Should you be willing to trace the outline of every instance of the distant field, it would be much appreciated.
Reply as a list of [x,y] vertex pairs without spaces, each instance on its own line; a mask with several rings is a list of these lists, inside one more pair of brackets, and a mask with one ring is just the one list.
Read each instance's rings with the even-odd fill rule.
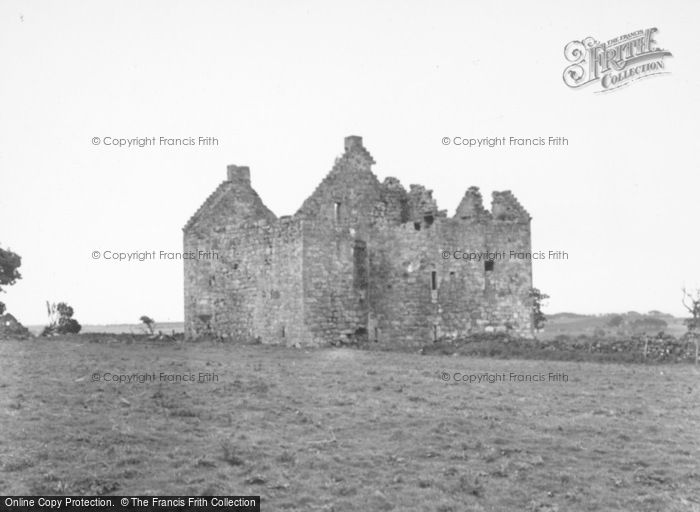
[[[337,349],[298,350],[280,347],[120,341],[81,337],[0,342],[0,394],[1,400],[0,489],[3,494],[203,494],[260,494],[266,511],[390,511],[698,511],[700,507],[700,371],[691,365],[653,366],[479,359]],[[454,374],[489,372],[529,375],[565,373],[568,382],[505,382],[468,384],[454,381]],[[104,381],[104,374],[196,375],[215,372],[219,381],[202,383],[117,383]]]
[[[146,332],[144,324],[107,324],[105,325],[83,325],[81,331],[83,333],[131,334],[142,334]],[[184,322],[165,322],[163,323],[157,323],[155,327],[156,331],[160,330],[169,335],[172,331],[179,333],[184,332]],[[44,325],[32,325],[27,327],[33,335],[39,335],[45,327]]]
[[[561,334],[574,336],[583,334],[593,335],[596,329],[606,328],[609,315],[582,315],[571,313],[558,313],[552,315],[548,315],[545,329],[537,335],[543,339],[551,339]],[[127,324],[83,325],[81,333],[134,334],[141,334],[145,332],[143,323]],[[669,323],[664,331],[675,336],[680,336],[687,331],[682,318],[675,318],[670,315],[663,315],[664,320]],[[184,322],[164,322],[156,324],[156,329],[169,334],[173,332],[180,333],[184,332]],[[27,327],[33,334],[38,335],[43,329],[45,325],[32,325]]]
[[[538,337],[544,339],[551,339],[561,334],[573,336],[584,334],[593,335],[596,329],[606,328],[609,315],[582,315],[570,313],[559,313],[548,316],[545,328],[542,332],[538,333]],[[81,333],[136,334],[141,334],[145,332],[143,323],[127,324],[83,325]],[[679,337],[687,331],[682,318],[675,318],[670,315],[663,315],[664,320],[668,322],[668,327],[663,330],[667,333]],[[156,324],[156,329],[169,334],[173,331],[177,333],[184,333],[184,322],[164,322]],[[43,329],[45,325],[32,325],[27,327],[33,334],[38,335]]]
[[[607,325],[610,315],[582,315],[567,313],[560,313],[552,315],[548,315],[544,330],[537,336],[543,339],[550,339],[562,334],[573,336],[584,334],[589,335],[593,335],[597,329],[604,329],[611,330]],[[662,329],[653,329],[649,332],[655,334],[660,330],[677,337],[683,335],[687,330],[683,318],[676,318],[669,315],[663,315],[662,318],[668,325]]]

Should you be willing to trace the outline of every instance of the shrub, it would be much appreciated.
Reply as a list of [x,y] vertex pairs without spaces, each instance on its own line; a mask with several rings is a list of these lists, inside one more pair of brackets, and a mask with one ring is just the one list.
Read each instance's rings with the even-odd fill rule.
[[541,309],[545,301],[550,298],[547,294],[543,293],[537,288],[532,287],[529,291],[529,296],[532,300],[532,319],[534,328],[538,331],[543,328],[547,320],[546,316]]
[[47,300],[47,311],[49,318],[49,325],[45,327],[41,334],[43,336],[47,336],[59,334],[76,334],[80,332],[81,326],[79,322],[73,318],[74,311],[72,307],[63,302],[58,303],[49,303]]
[[150,334],[154,334],[155,320],[145,315],[144,315],[140,317],[140,321],[145,325],[148,330]]
[[59,320],[58,333],[61,334],[76,334],[80,332],[82,326],[76,319],[70,318],[62,318]]
[[606,326],[613,328],[617,328],[621,326],[624,322],[624,318],[622,315],[616,314],[611,317],[608,321]]

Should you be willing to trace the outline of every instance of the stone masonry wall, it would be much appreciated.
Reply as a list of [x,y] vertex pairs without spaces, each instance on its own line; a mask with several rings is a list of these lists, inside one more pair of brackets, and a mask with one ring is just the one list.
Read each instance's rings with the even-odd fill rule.
[[333,168],[296,214],[294,218],[303,219],[304,270],[303,274],[305,323],[312,335],[312,343],[334,342],[366,337],[368,312],[366,272],[367,268],[368,237],[375,208],[381,201],[381,185],[369,168],[374,161],[357,136],[345,140],[345,153],[336,162]]
[[486,271],[484,261],[471,261],[454,257],[455,252],[494,252],[502,250],[529,250],[529,224],[494,222],[478,222],[439,218],[430,226],[422,225],[418,231],[412,223],[377,231],[370,251],[370,277],[369,300],[374,322],[370,327],[370,339],[389,344],[421,344],[440,337],[451,337],[492,330],[507,330],[525,336],[532,335],[528,292],[531,285],[530,260],[496,259],[492,270]]
[[309,338],[303,322],[302,242],[301,222],[288,218],[276,219],[251,187],[248,167],[228,166],[227,178],[206,201],[184,229],[184,249],[186,253],[216,252],[216,259],[185,259],[185,334],[191,338],[206,334],[241,340],[259,339],[267,343],[290,343],[294,340]]
[[[526,337],[532,334],[531,302],[528,293],[532,285],[531,259],[513,259],[510,254],[530,252],[530,216],[510,192],[494,192],[490,211],[485,208],[478,187],[469,187],[452,218],[439,210],[430,190],[412,184],[407,191],[396,178],[386,178],[381,184],[370,168],[374,161],[359,137],[346,137],[344,152],[321,183],[293,217],[276,218],[251,187],[248,167],[229,166],[226,179],[195,214],[184,229],[184,251],[217,251],[218,259],[185,260],[185,327],[188,338],[208,333],[239,340],[258,339],[264,343],[315,345],[356,340],[391,345],[419,345],[439,338],[506,330]],[[463,257],[470,252],[498,254],[491,264]]]
[[218,252],[218,260],[202,262],[196,261],[186,263],[186,304],[188,336],[195,336],[210,332],[214,335],[249,341],[257,339],[265,343],[290,343],[308,336],[303,324],[302,241],[300,222],[289,219],[283,219],[272,224],[261,222],[222,230],[207,238],[186,237],[185,250],[205,250],[209,247]]

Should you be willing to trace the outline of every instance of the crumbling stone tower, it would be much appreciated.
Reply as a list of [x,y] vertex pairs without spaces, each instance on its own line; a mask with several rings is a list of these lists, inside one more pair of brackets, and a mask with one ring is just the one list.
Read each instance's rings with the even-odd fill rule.
[[[452,218],[438,208],[431,191],[414,184],[407,191],[395,177],[380,182],[371,170],[374,160],[357,135],[345,138],[344,152],[327,175],[294,215],[276,218],[251,186],[249,167],[228,166],[226,178],[184,226],[185,252],[216,251],[219,259],[185,259],[185,330],[188,338],[210,333],[239,340],[259,339],[264,343],[315,345],[356,339],[385,344],[419,344],[442,337],[454,337],[478,332],[506,330],[526,337],[532,334],[531,302],[528,293],[532,285],[531,259],[510,259],[510,251],[530,253],[530,216],[509,191],[493,193],[491,212],[485,208],[478,187],[469,187]],[[497,255],[489,260],[466,259],[462,253],[489,252]]]

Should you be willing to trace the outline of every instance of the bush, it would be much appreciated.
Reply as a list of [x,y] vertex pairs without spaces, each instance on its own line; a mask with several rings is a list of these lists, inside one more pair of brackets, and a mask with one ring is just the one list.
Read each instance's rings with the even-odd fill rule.
[[154,334],[155,320],[145,315],[144,315],[140,317],[140,321],[145,325],[151,335]]
[[529,291],[529,296],[532,300],[532,304],[531,308],[532,318],[534,328],[538,331],[543,328],[547,320],[546,316],[541,309],[546,299],[550,298],[548,294],[543,293],[537,288],[532,287]]
[[73,308],[64,302],[57,303],[49,303],[47,300],[47,310],[49,318],[49,325],[45,327],[40,336],[49,336],[59,334],[75,334],[79,333],[81,329],[81,325],[76,319],[72,318],[74,312]]
[[81,325],[76,319],[70,318],[62,318],[59,320],[58,333],[61,334],[75,334],[79,333],[81,329]]
[[611,316],[607,323],[607,326],[613,328],[617,328],[622,326],[624,322],[624,317],[618,314]]

